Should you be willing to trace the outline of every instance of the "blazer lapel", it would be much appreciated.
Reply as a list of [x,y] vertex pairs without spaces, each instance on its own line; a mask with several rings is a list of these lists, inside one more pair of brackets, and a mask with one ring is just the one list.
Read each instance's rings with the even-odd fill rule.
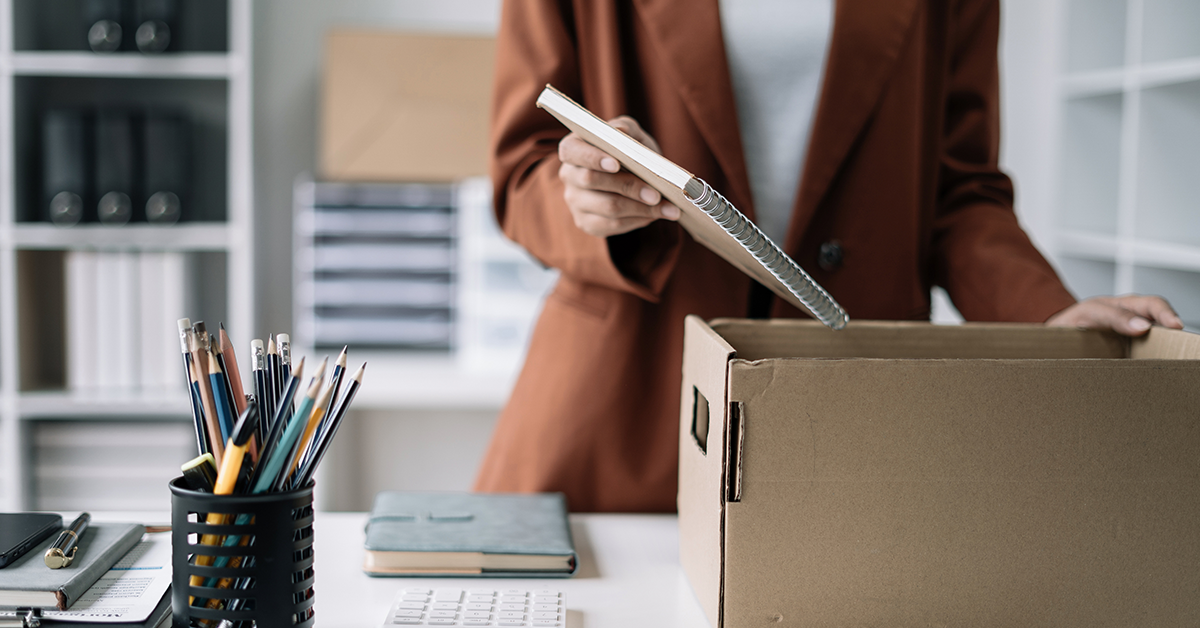
[[716,0],[681,2],[674,0],[635,0],[635,4],[656,45],[680,97],[727,178],[731,189],[721,191],[753,220],[750,186],[738,126],[735,102],[720,22],[719,8]]
[[837,0],[822,89],[812,127],[807,155],[785,249],[795,253],[817,208],[881,96],[910,30],[919,0]]

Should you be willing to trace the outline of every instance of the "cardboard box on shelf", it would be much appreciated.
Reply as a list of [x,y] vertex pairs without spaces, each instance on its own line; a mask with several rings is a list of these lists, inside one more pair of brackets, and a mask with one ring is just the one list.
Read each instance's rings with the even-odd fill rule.
[[487,174],[489,104],[493,73],[494,37],[488,36],[451,35],[339,29],[327,34],[321,104],[320,177],[331,181],[450,181]]
[[686,322],[680,439],[679,526],[684,570],[713,627],[859,625],[1082,626],[1195,625],[1200,615],[1200,336],[1158,327],[1142,340],[1083,330],[1000,324],[940,326],[918,323],[853,322],[837,333],[814,322],[719,320],[708,323],[691,316]]

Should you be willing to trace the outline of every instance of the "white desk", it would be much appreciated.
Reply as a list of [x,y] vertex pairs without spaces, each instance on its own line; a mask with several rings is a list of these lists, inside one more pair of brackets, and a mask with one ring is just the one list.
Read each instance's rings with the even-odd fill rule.
[[[670,515],[623,515],[601,514],[571,515],[572,534],[580,565],[574,577],[563,579],[395,578],[372,578],[361,571],[366,513],[317,512],[314,519],[315,597],[316,625],[322,628],[379,628],[399,589],[409,586],[472,588],[551,588],[563,591],[568,611],[567,628],[704,628],[709,625],[679,565],[677,519]],[[170,514],[138,512],[95,512],[95,520],[169,524]],[[78,513],[63,513],[66,520]]]
[[362,573],[365,513],[316,513],[314,527],[316,625],[325,628],[358,628],[380,626],[398,590],[407,586],[475,588],[553,588],[563,591],[568,610],[568,628],[600,628],[673,627],[702,628],[709,625],[679,565],[677,519],[668,515],[571,515],[571,527],[579,562],[577,574],[568,579],[463,579],[371,578]]

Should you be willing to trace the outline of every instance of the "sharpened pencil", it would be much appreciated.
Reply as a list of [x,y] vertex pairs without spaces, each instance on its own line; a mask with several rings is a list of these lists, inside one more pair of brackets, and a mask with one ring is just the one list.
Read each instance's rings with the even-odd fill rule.
[[219,467],[223,458],[224,442],[214,400],[212,396],[210,380],[207,371],[207,353],[199,348],[199,340],[194,333],[191,337],[191,361],[192,383],[195,388],[195,394],[200,398],[211,451]]
[[198,453],[202,455],[211,452],[211,448],[204,419],[203,407],[200,397],[194,390],[192,383],[192,371],[189,347],[190,345],[189,339],[193,333],[190,320],[186,317],[177,321],[179,332],[182,355],[194,426],[198,448]]
[[335,409],[331,411],[327,427],[312,446],[313,452],[303,467],[296,475],[296,479],[293,483],[292,488],[304,487],[308,484],[329,447],[353,400],[364,376],[366,363],[363,363],[352,376],[344,394]]

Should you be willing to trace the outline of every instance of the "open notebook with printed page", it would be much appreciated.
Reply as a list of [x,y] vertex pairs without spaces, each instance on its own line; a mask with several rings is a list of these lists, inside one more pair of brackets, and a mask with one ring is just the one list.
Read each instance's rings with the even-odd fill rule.
[[608,124],[548,84],[537,100],[537,105],[550,113],[585,140],[615,158],[628,170],[659,191],[663,196],[681,209],[680,224],[698,241],[771,290],[781,298],[807,312],[832,329],[842,329],[849,320],[843,308],[796,263],[729,202],[706,183],[671,161]]

